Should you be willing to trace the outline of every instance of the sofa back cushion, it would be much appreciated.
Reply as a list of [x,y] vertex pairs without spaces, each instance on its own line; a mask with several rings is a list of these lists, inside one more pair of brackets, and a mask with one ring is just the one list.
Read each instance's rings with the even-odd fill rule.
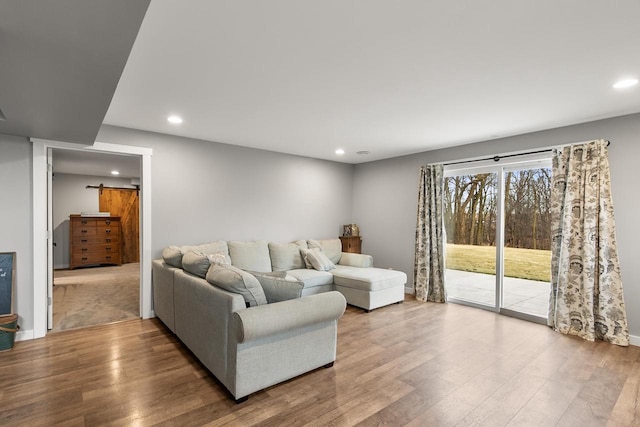
[[245,242],[235,241],[228,242],[229,254],[232,261],[232,265],[243,270],[249,270],[259,272],[268,272],[272,271],[268,245],[266,241],[249,241]]
[[210,266],[210,261],[208,257],[203,253],[199,251],[188,251],[183,255],[182,260],[182,268],[186,271],[202,278],[205,278]]
[[342,245],[340,239],[336,238],[337,239],[315,240],[308,240],[308,248],[320,248],[331,261],[335,264],[339,263],[342,255]]
[[206,280],[213,285],[233,293],[237,293],[242,295],[248,307],[267,304],[267,299],[258,279],[252,275],[234,266],[212,263],[206,275]]
[[214,242],[202,244],[196,246],[195,250],[199,251],[206,255],[211,254],[220,253],[229,254],[228,246],[226,241],[216,241]]
[[300,251],[302,249],[307,249],[307,242],[302,240],[290,243],[269,243],[268,245],[272,269],[274,271],[285,271],[305,268],[305,264]]
[[195,249],[195,246],[169,246],[164,249],[162,255],[163,259],[165,263],[173,267],[182,268],[182,261],[183,255],[187,252]]
[[218,241],[199,245],[169,246],[163,250],[162,256],[166,264],[179,268],[183,268],[182,261],[185,254],[190,251],[196,251],[205,254],[212,254],[221,252],[225,254],[229,253],[226,241]]
[[214,263],[229,265],[231,264],[231,262],[228,254],[224,252],[219,252],[208,254],[198,251],[187,251],[182,258],[182,266],[184,270],[201,278],[205,278],[211,264]]

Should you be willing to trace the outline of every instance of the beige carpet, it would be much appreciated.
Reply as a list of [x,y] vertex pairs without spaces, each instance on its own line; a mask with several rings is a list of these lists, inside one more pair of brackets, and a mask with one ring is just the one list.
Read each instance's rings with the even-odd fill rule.
[[139,263],[132,263],[119,266],[88,268],[82,268],[74,270],[54,270],[53,309],[53,332],[105,324],[130,319],[139,318],[139,288],[140,284]]

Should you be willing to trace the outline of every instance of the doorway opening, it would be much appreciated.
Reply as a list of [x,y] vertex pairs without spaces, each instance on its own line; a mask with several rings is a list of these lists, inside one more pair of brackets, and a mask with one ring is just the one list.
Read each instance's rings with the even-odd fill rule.
[[50,316],[48,328],[54,332],[111,323],[119,321],[140,318],[140,263],[139,225],[140,157],[134,156],[50,148],[52,170],[51,183],[51,224],[53,232],[53,265]]
[[537,156],[503,163],[499,165],[481,164],[471,167],[445,167],[444,209],[446,240],[446,284],[448,301],[469,305],[541,323],[546,323],[550,288],[550,215],[551,161],[549,155]]

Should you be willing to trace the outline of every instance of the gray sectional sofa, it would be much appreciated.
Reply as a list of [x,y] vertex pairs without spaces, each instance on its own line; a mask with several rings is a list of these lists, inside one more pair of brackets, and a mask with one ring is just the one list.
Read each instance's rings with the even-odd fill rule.
[[339,238],[282,243],[221,241],[196,246],[168,247],[163,253],[163,258],[153,261],[153,297],[155,313],[232,394],[237,401],[242,401],[250,394],[320,367],[332,366],[336,358],[337,322],[344,312],[347,303],[369,310],[404,300],[405,274],[398,271],[374,268],[372,258],[367,255],[342,253]]

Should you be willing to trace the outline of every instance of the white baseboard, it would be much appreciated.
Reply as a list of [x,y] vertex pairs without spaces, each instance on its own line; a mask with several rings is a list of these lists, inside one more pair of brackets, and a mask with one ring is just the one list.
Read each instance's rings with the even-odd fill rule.
[[15,341],[19,341],[32,340],[34,339],[34,331],[33,329],[31,330],[21,330],[17,332],[16,331]]
[[640,346],[640,336],[638,336],[630,335],[630,344],[636,346]]
[[53,266],[54,270],[69,269],[69,264],[63,264],[59,265],[55,265]]

